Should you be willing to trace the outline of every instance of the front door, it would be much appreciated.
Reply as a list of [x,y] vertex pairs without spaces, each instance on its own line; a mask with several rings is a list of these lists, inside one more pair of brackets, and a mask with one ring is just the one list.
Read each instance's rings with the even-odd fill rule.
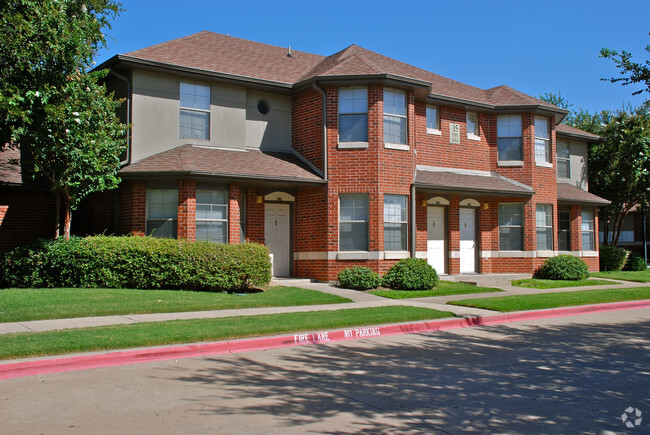
[[476,242],[475,238],[476,232],[475,209],[471,208],[460,208],[459,212],[460,220],[460,273],[472,273],[476,272]]
[[445,274],[445,211],[445,207],[427,207],[427,232],[428,236],[427,247],[427,259],[429,264],[435,269],[438,274]]
[[288,277],[290,274],[290,208],[289,204],[283,204],[265,203],[265,243],[272,255],[273,261],[273,276],[280,277]]

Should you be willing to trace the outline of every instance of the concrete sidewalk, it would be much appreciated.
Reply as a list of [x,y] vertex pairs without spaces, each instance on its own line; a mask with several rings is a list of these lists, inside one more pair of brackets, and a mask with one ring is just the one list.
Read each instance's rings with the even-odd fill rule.
[[476,282],[483,286],[502,288],[503,292],[467,294],[411,299],[393,300],[354,290],[344,289],[325,283],[314,283],[303,280],[275,280],[273,284],[284,285],[292,285],[336,295],[350,299],[351,303],[337,304],[221,310],[108,316],[0,323],[0,335],[4,334],[26,332],[40,332],[69,329],[188,319],[213,318],[316,311],[327,311],[357,308],[368,308],[386,306],[407,306],[422,307],[451,312],[460,317],[483,317],[499,315],[499,312],[446,304],[450,301],[464,299],[558,292],[578,291],[596,289],[650,286],[650,283],[638,283],[619,281],[615,284],[604,286],[572,287],[546,290],[515,287],[510,284],[510,280],[520,276],[498,275],[471,275],[453,277],[455,281]]

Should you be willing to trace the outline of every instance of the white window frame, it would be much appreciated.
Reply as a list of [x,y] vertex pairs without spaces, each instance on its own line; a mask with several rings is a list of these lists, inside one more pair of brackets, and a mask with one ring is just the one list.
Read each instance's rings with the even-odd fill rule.
[[[228,222],[229,212],[229,193],[227,188],[205,188],[201,187],[196,189],[196,197],[195,228],[196,240],[203,240],[227,244],[229,237],[229,226]],[[208,234],[206,238],[199,234],[199,223],[222,223],[224,228],[224,233],[222,238],[215,238]],[[200,193],[209,193],[212,197],[212,193],[218,191],[224,193],[225,203],[220,203],[212,202],[212,198],[209,202],[200,202]],[[225,208],[224,218],[209,217],[214,207]],[[209,206],[210,210],[207,217],[200,217],[201,213],[199,210],[200,206]]]
[[[383,115],[384,143],[386,148],[408,150],[408,97],[406,92],[400,89],[384,88],[383,95],[384,106]],[[391,141],[386,141],[387,123],[390,120],[399,120],[401,125],[402,120],[404,129],[399,131],[402,138],[399,142]],[[404,101],[403,114],[387,112],[387,106],[386,102],[390,94],[402,96]]]
[[[525,226],[525,219],[523,203],[504,203],[499,205],[498,213],[499,233],[499,251],[523,251],[525,245],[524,238],[525,234],[524,230]],[[511,246],[505,247],[503,245],[504,238],[502,234],[502,230],[507,229],[517,229],[518,227],[520,234],[520,240],[521,246],[513,248]],[[521,225],[509,223],[502,224],[506,209],[506,208],[511,209],[515,207],[515,206],[519,208],[521,219]]]
[[[553,251],[553,208],[551,204],[536,204],[536,229],[537,251]],[[545,241],[548,245],[543,245]]]
[[[153,188],[147,190],[147,200],[146,223],[145,234],[157,237],[165,237],[176,238],[178,231],[178,189],[167,189]],[[170,227],[171,234],[162,236],[158,230],[164,226]],[[157,213],[158,209],[160,204],[160,212]],[[153,212],[157,214],[152,216]]]
[[[506,164],[523,165],[523,127],[522,116],[517,114],[512,115],[499,115],[497,118],[497,141],[498,161]],[[518,159],[506,159],[502,158],[500,141],[503,140],[508,140],[519,139],[519,148],[520,154]],[[507,120],[510,121],[515,119],[518,119],[519,131],[513,131],[509,121],[506,127],[503,123]]]
[[[467,138],[470,140],[480,141],[480,132],[478,118],[478,113],[474,112],[466,112],[466,118]],[[474,127],[473,130],[470,130],[470,126],[472,123]]]
[[[534,142],[535,156],[535,161],[537,166],[552,167],[550,140],[551,138],[551,127],[549,118],[543,117],[535,117],[535,138]],[[545,129],[542,136],[540,133]],[[542,128],[544,123],[546,128]]]
[[[440,115],[438,106],[428,105],[426,109],[427,134],[441,135],[440,122]],[[432,123],[431,118],[434,118]]]
[[[368,143],[368,96],[367,87],[341,87],[339,90],[338,106],[339,140],[340,147],[345,148],[355,147],[358,146],[366,148]],[[341,118],[347,116],[365,116],[365,138],[350,140],[343,140],[341,137]],[[351,100],[347,98],[342,98],[345,93],[352,93],[352,98],[351,98],[353,109],[352,111],[345,111],[342,107],[342,101]],[[357,98],[360,91],[363,91],[365,98],[365,107],[358,107],[358,102],[362,100]],[[366,109],[362,111],[359,109]]]
[[[209,141],[211,133],[211,117],[210,113],[211,101],[211,87],[208,85],[181,81],[179,89],[179,138],[192,139],[194,140]],[[190,134],[184,134],[184,128],[182,122],[182,117],[183,113],[191,115],[193,120],[200,115],[204,116],[207,115],[207,126],[206,137],[203,137],[202,129],[197,128],[194,124],[189,128]],[[207,91],[207,109],[198,103],[196,97],[197,93],[196,90],[200,88]],[[191,105],[183,105],[183,95],[189,95],[189,90],[193,90],[195,97]]]
[[[571,147],[569,141],[557,141],[556,146],[557,172],[558,178],[567,179],[571,179]],[[566,176],[560,173],[560,167],[567,167]],[[565,144],[566,146],[565,150],[562,150],[562,154],[567,153],[569,157],[564,157],[561,153],[560,148],[562,144],[563,148]],[[562,165],[559,164],[562,163]]]
[[[571,216],[570,209],[564,208],[562,209],[558,209],[558,249],[562,251],[571,251]],[[559,217],[562,215],[568,215],[567,227],[565,230],[562,225],[564,220]],[[566,234],[566,238],[568,245],[564,247],[567,249],[562,249],[561,242],[565,233]]]
[[[581,247],[583,251],[596,251],[595,242],[595,233],[594,228],[595,222],[593,209],[583,208],[581,212]],[[585,237],[590,238],[589,242],[592,246],[586,248]]]
[[[369,252],[369,195],[366,193],[341,193],[339,196],[339,251],[344,252]],[[365,246],[353,246],[352,248],[344,247],[344,240],[342,227],[346,224],[352,224],[354,225],[365,224]],[[343,219],[343,201],[344,199],[353,201],[352,206],[353,210],[364,206],[365,208],[365,219],[358,219],[357,216],[352,216],[352,219],[346,220]],[[357,214],[353,211],[353,215]]]
[[[390,194],[384,194],[384,251],[408,251],[408,195]],[[387,241],[387,232],[390,227],[396,228],[401,228],[401,232],[403,236],[399,243],[399,246],[388,246]],[[395,215],[399,212],[399,216]]]

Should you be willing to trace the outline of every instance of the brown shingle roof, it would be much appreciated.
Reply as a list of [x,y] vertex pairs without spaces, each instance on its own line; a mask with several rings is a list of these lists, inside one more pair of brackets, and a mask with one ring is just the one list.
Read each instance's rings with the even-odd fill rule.
[[124,176],[178,173],[178,174],[218,176],[245,179],[260,179],[280,181],[325,182],[320,177],[297,157],[292,153],[268,152],[257,150],[237,151],[194,146],[188,144],[149,157],[125,167],[119,173]]
[[611,202],[607,200],[567,183],[557,183],[557,200],[560,202],[567,202],[577,204],[603,205],[607,205]]
[[574,137],[579,139],[583,139],[589,141],[600,141],[602,138],[598,135],[587,132],[571,126],[563,124],[558,124],[556,127],[556,134],[563,136]]
[[446,170],[441,168],[437,170],[426,170],[418,169],[416,173],[415,185],[418,187],[431,189],[439,191],[462,192],[493,195],[522,196],[532,196],[534,193],[531,187],[522,184],[509,179],[489,172]]
[[11,163],[20,159],[20,151],[16,149],[5,148],[0,154],[0,184],[22,184],[21,167],[18,165]]

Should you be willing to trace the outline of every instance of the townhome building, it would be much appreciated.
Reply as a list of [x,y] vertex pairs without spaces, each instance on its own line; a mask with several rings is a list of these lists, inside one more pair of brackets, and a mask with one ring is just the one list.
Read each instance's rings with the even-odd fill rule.
[[258,242],[270,247],[274,276],[296,276],[332,282],[343,268],[363,265],[382,273],[403,257],[425,258],[440,274],[532,273],[546,258],[567,252],[584,259],[592,270],[598,270],[598,207],[609,202],[588,192],[587,147],[600,137],[560,124],[567,111],[506,86],[480,90],[354,45],[327,57],[204,31],[189,36],[113,57],[97,68],[110,68],[108,85],[126,101],[121,110],[122,119],[132,125],[118,190],[90,196],[73,219],[73,230],[79,234],[107,233],[158,236],[229,243]]

